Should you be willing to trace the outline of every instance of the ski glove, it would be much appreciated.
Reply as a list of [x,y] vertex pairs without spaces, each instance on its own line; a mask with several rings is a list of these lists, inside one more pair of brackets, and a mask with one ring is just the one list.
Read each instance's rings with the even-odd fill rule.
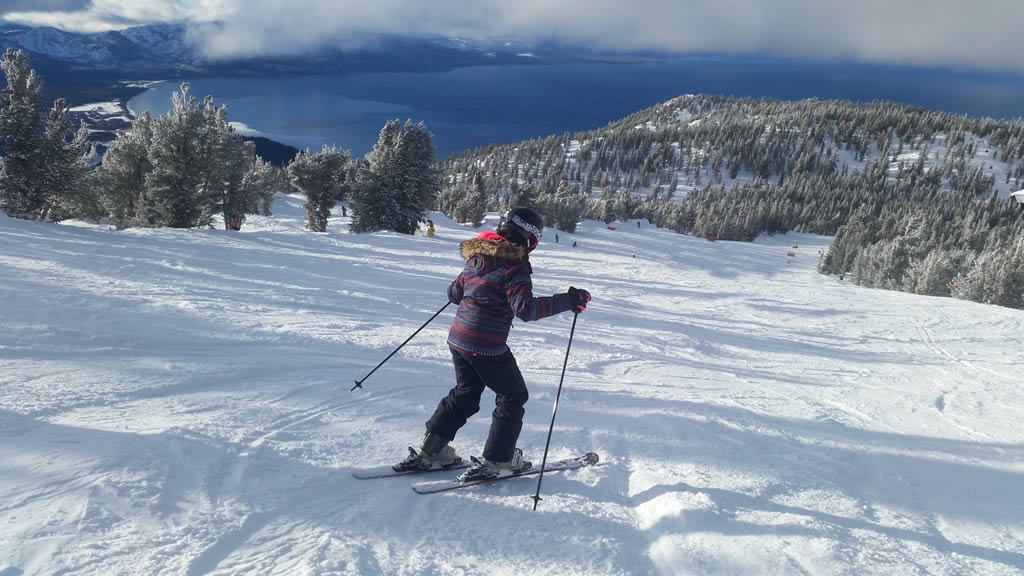
[[579,313],[586,310],[586,305],[591,301],[591,296],[588,291],[570,286],[568,293],[570,305],[574,313]]

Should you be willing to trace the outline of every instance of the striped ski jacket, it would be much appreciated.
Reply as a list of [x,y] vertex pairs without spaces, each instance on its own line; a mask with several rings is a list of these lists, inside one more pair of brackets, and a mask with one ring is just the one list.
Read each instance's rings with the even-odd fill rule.
[[485,232],[476,238],[463,242],[460,247],[462,255],[467,261],[464,269],[448,289],[449,300],[459,306],[448,336],[449,347],[477,355],[499,355],[508,350],[507,337],[514,317],[524,321],[534,321],[570,310],[570,301],[567,293],[546,297],[534,297],[531,277],[532,269],[524,249],[509,242],[494,232]]

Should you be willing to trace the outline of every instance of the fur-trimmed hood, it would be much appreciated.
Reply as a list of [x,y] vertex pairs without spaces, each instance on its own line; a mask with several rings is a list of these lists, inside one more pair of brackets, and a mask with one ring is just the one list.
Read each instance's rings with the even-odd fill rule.
[[492,256],[498,259],[505,260],[517,260],[522,258],[526,253],[524,248],[508,242],[500,240],[477,238],[461,242],[460,248],[462,256],[468,261],[477,255]]
[[525,249],[501,239],[485,238],[478,237],[473,239],[462,242],[460,246],[461,255],[467,260],[467,268],[480,273],[488,273],[500,267],[521,263],[525,265],[527,273],[533,273]]

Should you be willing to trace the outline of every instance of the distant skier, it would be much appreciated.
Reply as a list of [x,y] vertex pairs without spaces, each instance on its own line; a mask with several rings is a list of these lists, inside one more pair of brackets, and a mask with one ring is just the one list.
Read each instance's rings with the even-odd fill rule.
[[555,239],[556,245],[559,241],[559,236],[556,232],[555,237]]
[[434,224],[432,220],[428,220],[427,223],[428,223],[427,236],[430,237],[434,237],[435,233],[435,229]]
[[641,224],[639,220],[638,219],[637,224],[638,229],[641,228]]
[[574,248],[578,247],[577,246],[577,243],[574,239],[572,246]]
[[528,394],[525,382],[506,340],[514,317],[529,322],[571,310],[582,313],[591,298],[586,290],[570,287],[566,293],[543,297],[534,297],[528,254],[535,249],[542,235],[543,219],[533,209],[513,206],[503,214],[494,232],[487,231],[461,244],[461,254],[467,261],[464,269],[448,288],[449,301],[460,305],[447,337],[455,369],[456,384],[440,402],[426,425],[426,432],[418,450],[410,446],[408,458],[393,467],[397,470],[421,469],[458,464],[462,460],[449,444],[471,416],[479,411],[480,398],[486,386],[496,393],[496,404],[482,457],[458,478],[463,482],[491,478],[503,471],[520,472],[533,467],[515,446],[521,430]]
[[345,205],[343,203],[342,206],[343,217],[347,217],[347,209]]

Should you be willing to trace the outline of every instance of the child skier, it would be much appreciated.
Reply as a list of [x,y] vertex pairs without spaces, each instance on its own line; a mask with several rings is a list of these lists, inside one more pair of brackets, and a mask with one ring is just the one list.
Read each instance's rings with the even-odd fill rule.
[[528,397],[526,385],[506,340],[514,316],[524,321],[533,321],[567,311],[582,312],[591,298],[586,290],[570,287],[567,292],[547,297],[533,297],[529,255],[542,237],[543,220],[534,210],[523,207],[512,207],[503,214],[494,232],[486,232],[461,244],[461,253],[468,263],[448,289],[449,301],[460,305],[447,337],[455,368],[456,384],[440,402],[426,425],[426,432],[418,450],[410,446],[408,458],[393,467],[396,471],[453,466],[463,461],[449,444],[468,419],[479,410],[479,403],[485,386],[496,393],[496,402],[489,433],[482,455],[458,480],[464,482],[492,478],[504,472],[523,472],[533,467],[516,446]]

